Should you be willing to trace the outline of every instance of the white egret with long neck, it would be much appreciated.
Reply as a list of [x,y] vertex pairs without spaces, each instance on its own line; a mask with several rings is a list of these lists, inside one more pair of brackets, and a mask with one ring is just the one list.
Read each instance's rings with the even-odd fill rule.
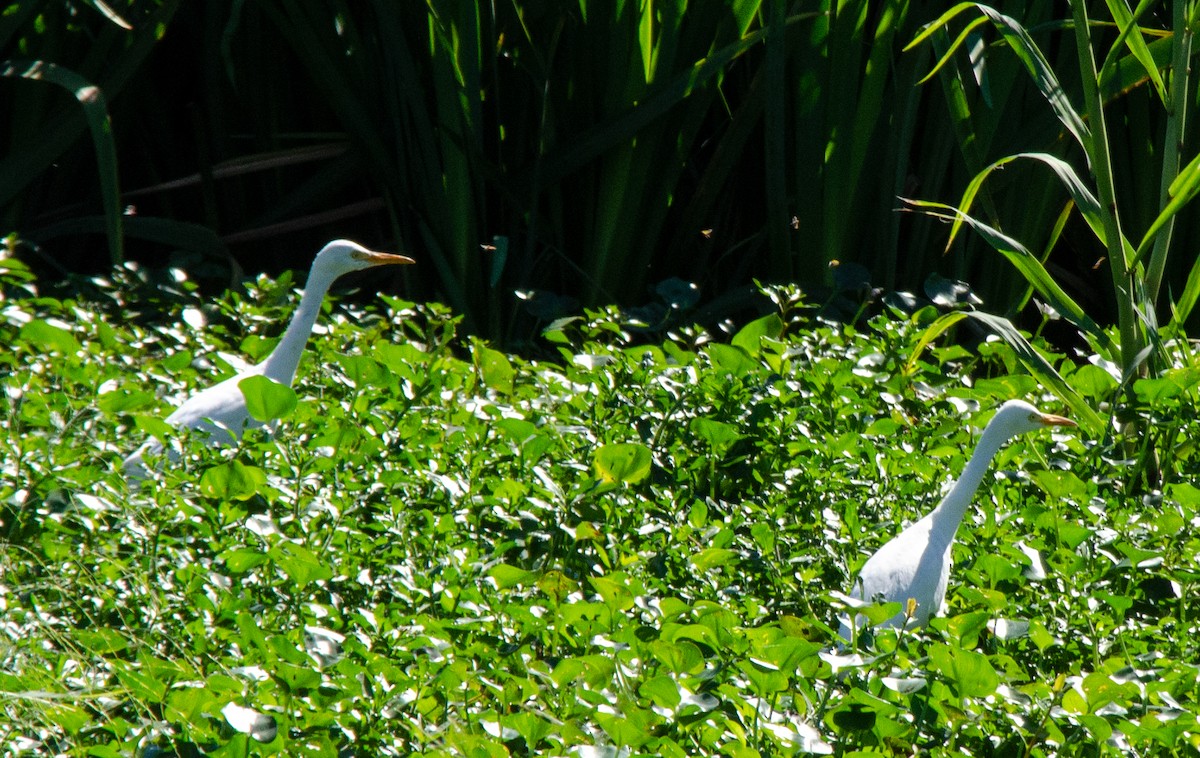
[[[165,419],[173,427],[197,430],[207,435],[210,445],[227,445],[240,438],[244,430],[260,424],[248,414],[245,398],[237,383],[249,376],[262,375],[282,384],[290,386],[320,310],[321,304],[332,283],[342,275],[355,271],[385,265],[415,263],[410,257],[372,251],[348,240],[336,240],[324,246],[314,259],[300,302],[289,324],[276,347],[262,362],[192,396]],[[151,437],[124,461],[125,473],[139,478],[145,474],[144,455],[162,453],[162,443]]]
[[[903,611],[880,626],[897,627],[907,624],[912,627],[924,626],[932,614],[940,612],[945,597],[952,560],[952,546],[956,532],[993,458],[1006,441],[1019,434],[1051,426],[1076,426],[1074,422],[1064,417],[1043,413],[1021,400],[1012,400],[1003,404],[985,427],[975,450],[960,476],[939,504],[930,512],[884,545],[864,564],[850,594],[859,600],[897,602],[906,607],[910,599],[916,602],[915,613],[909,619]],[[842,618],[841,637],[850,639],[848,619]],[[855,622],[861,625],[864,619],[860,615]]]

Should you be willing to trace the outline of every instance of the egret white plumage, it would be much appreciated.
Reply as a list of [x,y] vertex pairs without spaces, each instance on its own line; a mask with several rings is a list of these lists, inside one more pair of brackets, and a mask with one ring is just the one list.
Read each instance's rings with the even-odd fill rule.
[[[879,598],[884,601],[905,604],[911,599],[916,601],[915,613],[908,623],[913,627],[925,625],[931,615],[940,611],[945,597],[952,559],[951,550],[956,531],[993,458],[1005,442],[1016,435],[1051,426],[1077,426],[1074,422],[1064,417],[1042,413],[1031,405],[1019,400],[1005,402],[985,427],[975,450],[960,476],[939,504],[929,513],[882,546],[863,566],[851,592],[852,597],[868,601]],[[880,626],[899,627],[907,621],[903,611]],[[850,639],[848,619],[842,618],[841,637]]]
[[[321,304],[331,284],[341,276],[354,271],[385,265],[415,263],[410,257],[372,251],[348,240],[335,240],[324,246],[314,259],[299,305],[275,349],[262,362],[192,396],[165,419],[173,427],[194,429],[205,433],[211,445],[228,445],[240,438],[245,429],[260,425],[248,413],[244,396],[237,383],[249,376],[262,375],[282,384],[291,386],[302,354],[319,313]],[[144,455],[161,453],[163,445],[156,438],[151,438],[123,461],[126,473],[136,478],[145,474]]]

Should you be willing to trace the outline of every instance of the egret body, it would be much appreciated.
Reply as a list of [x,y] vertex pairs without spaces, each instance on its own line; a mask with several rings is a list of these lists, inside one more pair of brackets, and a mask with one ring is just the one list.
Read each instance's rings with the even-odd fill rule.
[[[194,429],[205,433],[211,445],[228,445],[240,438],[245,429],[259,425],[248,413],[244,397],[238,385],[241,380],[251,375],[262,375],[282,384],[291,386],[302,354],[319,313],[321,304],[329,288],[335,280],[346,273],[383,265],[415,263],[410,257],[371,251],[349,240],[336,240],[324,246],[314,259],[299,305],[275,349],[260,363],[190,397],[165,420],[174,427]],[[139,477],[145,474],[143,455],[162,453],[162,443],[151,437],[123,462],[127,474]]]
[[[908,599],[916,600],[916,610],[908,625],[924,626],[931,615],[940,611],[945,597],[952,559],[951,550],[956,531],[993,458],[1005,442],[1016,435],[1050,426],[1076,426],[1067,418],[1043,413],[1021,400],[1011,400],[1002,405],[984,429],[975,450],[960,476],[939,504],[929,513],[881,547],[863,566],[851,593],[854,598],[907,604]],[[901,612],[880,626],[896,627],[905,624],[905,614]],[[842,618],[841,634],[843,638],[850,639],[849,620]]]

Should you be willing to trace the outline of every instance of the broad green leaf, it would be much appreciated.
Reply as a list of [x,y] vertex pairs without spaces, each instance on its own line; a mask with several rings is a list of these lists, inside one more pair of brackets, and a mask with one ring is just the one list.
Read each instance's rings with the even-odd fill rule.
[[509,589],[534,583],[537,577],[535,573],[506,564],[497,564],[489,569],[487,573],[498,589]]
[[707,346],[705,350],[716,370],[738,376],[745,375],[757,369],[761,365],[743,350],[734,346],[714,343]]
[[253,646],[258,652],[265,652],[272,649],[268,640],[252,614],[246,611],[240,611],[236,617],[236,624],[243,642]]
[[676,675],[693,674],[701,670],[704,665],[704,656],[695,644],[687,640],[682,640],[678,642],[670,642],[660,639],[653,641],[650,645],[650,650],[656,659]]
[[296,394],[291,388],[262,375],[252,375],[238,381],[238,386],[245,398],[248,413],[258,421],[267,422],[285,418],[295,411],[298,401]]
[[708,547],[688,559],[698,571],[704,573],[718,567],[727,565],[737,561],[739,555],[736,551],[726,548]]
[[691,430],[717,452],[722,453],[731,445],[743,438],[735,426],[727,423],[702,417],[696,417],[690,424]]
[[509,418],[501,418],[495,422],[495,426],[503,432],[515,443],[519,445],[540,434],[539,428],[533,423],[523,419]]
[[266,562],[268,557],[261,551],[248,548],[242,548],[229,551],[221,556],[228,570],[234,574],[242,574]]
[[596,710],[594,717],[596,721],[614,744],[638,748],[650,741],[654,735],[650,732],[650,726],[661,719],[653,715],[653,711],[641,709],[629,702],[623,710],[623,714],[611,714]]
[[129,694],[140,702],[158,704],[163,702],[166,697],[169,688],[167,684],[133,667],[121,666],[116,668],[116,675],[121,684],[128,690]]
[[91,630],[83,629],[75,630],[73,639],[88,650],[99,655],[108,656],[129,648],[129,640],[115,629],[100,628]]
[[611,578],[602,576],[590,577],[588,581],[606,604],[617,610],[628,610],[633,604],[633,595],[628,587],[624,584]]
[[105,413],[113,414],[118,413],[126,413],[152,407],[155,402],[155,397],[152,393],[123,386],[115,390],[103,393],[97,397],[97,407]]
[[322,679],[322,674],[314,668],[279,662],[272,668],[271,673],[290,690],[294,693],[302,691],[312,690],[320,686]]
[[359,354],[340,355],[337,359],[347,379],[356,387],[361,389],[384,386],[387,380],[387,375],[382,364],[372,356]]
[[652,455],[650,449],[639,443],[614,443],[597,448],[593,456],[593,468],[597,477],[606,482],[634,484],[643,480],[651,473]]
[[47,707],[41,717],[49,723],[61,729],[69,735],[76,735],[93,722],[88,709],[70,704],[56,703]]
[[771,313],[748,323],[738,331],[731,340],[731,344],[744,350],[750,355],[757,355],[760,351],[760,343],[763,338],[778,339],[783,333],[784,325],[779,315],[775,313]]
[[557,602],[562,602],[572,593],[579,589],[579,584],[560,571],[554,570],[544,573],[537,581],[537,588]]
[[645,681],[638,688],[638,694],[654,703],[658,707],[669,709],[677,708],[681,700],[678,683],[670,676],[662,675]]
[[190,723],[194,721],[201,721],[207,718],[206,714],[218,712],[216,705],[219,701],[220,695],[214,693],[210,687],[185,686],[173,688],[168,694],[166,700],[166,712],[168,717],[185,723]]
[[870,603],[859,608],[855,609],[854,613],[865,617],[870,625],[877,625],[889,620],[899,614],[904,612],[904,604],[897,602],[882,602],[880,603]]
[[269,550],[269,554],[276,564],[289,578],[298,587],[303,587],[315,581],[330,579],[333,575],[332,571],[308,548],[295,542],[284,541],[277,544]]
[[372,348],[372,355],[385,367],[398,375],[409,379],[413,376],[416,369],[422,367],[429,362],[429,355],[416,346],[408,343],[398,344],[383,342]]
[[75,356],[82,348],[81,344],[69,331],[61,327],[53,325],[41,319],[36,319],[25,324],[19,331],[19,340],[32,344],[39,352],[54,353],[64,356]]
[[216,465],[205,471],[201,478],[199,487],[202,495],[218,500],[246,500],[257,494],[260,488],[266,485],[266,475],[261,469],[243,464],[239,461],[235,460],[227,463]]
[[1001,680],[985,655],[972,651],[936,644],[929,647],[929,658],[932,669],[939,672],[955,683],[955,687],[960,694],[967,697],[988,697],[994,695]]
[[1107,674],[1100,672],[1095,672],[1083,677],[1082,688],[1087,698],[1089,710],[1093,712],[1111,703],[1123,705],[1129,702],[1131,697],[1135,700],[1139,698],[1136,685],[1130,682],[1120,684]]
[[481,342],[476,341],[472,346],[472,353],[474,364],[484,384],[488,387],[503,394],[510,394],[513,389],[514,378],[516,373],[508,358],[502,353],[488,347]]
[[1118,387],[1118,382],[1109,372],[1098,366],[1087,364],[1080,367],[1066,378],[1067,383],[1082,396],[1096,400],[1107,398]]

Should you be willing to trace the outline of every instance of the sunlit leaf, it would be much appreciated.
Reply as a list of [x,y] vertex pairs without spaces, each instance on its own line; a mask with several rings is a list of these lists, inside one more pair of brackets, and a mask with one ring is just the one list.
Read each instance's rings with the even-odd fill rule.
[[597,448],[593,456],[593,468],[597,477],[604,481],[632,484],[642,481],[650,474],[652,461],[651,450],[639,443],[614,443]]
[[214,466],[204,472],[200,480],[200,491],[204,496],[218,500],[246,500],[258,493],[260,488],[266,485],[266,475],[261,469],[243,464],[237,460]]
[[291,542],[281,542],[270,549],[269,554],[283,572],[297,585],[302,587],[314,581],[329,579],[332,575],[332,571],[309,549],[301,545]]
[[245,398],[247,410],[252,417],[260,421],[266,422],[287,417],[295,411],[298,401],[296,394],[291,388],[261,375],[251,375],[239,381],[238,386]]

